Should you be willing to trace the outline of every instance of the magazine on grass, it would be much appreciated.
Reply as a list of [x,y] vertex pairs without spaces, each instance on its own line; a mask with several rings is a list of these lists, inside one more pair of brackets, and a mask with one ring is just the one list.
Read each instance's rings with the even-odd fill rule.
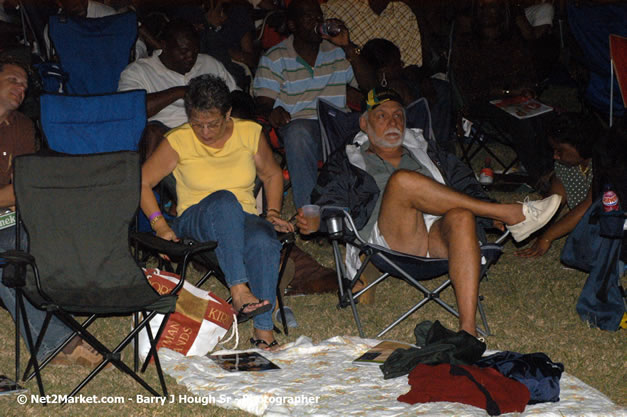
[[4,375],[0,375],[0,396],[5,395],[15,394],[27,392],[27,389],[19,385],[14,381]]
[[524,96],[514,96],[490,101],[490,103],[498,107],[504,111],[519,119],[525,119],[533,117],[552,111],[553,107],[546,105],[535,99]]
[[239,352],[239,353],[220,355],[206,355],[222,368],[230,372],[249,371],[260,371],[277,370],[281,368],[263,356],[256,352]]
[[383,341],[373,347],[356,359],[352,361],[353,364],[358,365],[382,365],[392,353],[397,349],[406,349],[417,346],[408,343],[393,341]]

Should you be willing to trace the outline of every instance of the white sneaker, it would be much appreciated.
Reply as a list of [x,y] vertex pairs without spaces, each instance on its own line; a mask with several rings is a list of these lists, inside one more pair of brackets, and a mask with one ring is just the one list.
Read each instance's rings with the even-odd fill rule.
[[542,200],[530,201],[528,197],[525,198],[522,209],[525,220],[519,223],[507,227],[511,233],[513,238],[518,242],[526,239],[527,237],[547,224],[557,211],[560,206],[562,197],[558,194],[554,194]]

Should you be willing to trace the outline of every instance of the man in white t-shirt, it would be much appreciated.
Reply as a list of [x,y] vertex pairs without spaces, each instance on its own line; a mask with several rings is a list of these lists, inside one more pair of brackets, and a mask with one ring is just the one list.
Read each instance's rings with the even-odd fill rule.
[[122,72],[119,83],[118,91],[141,89],[147,91],[147,114],[149,122],[144,133],[143,149],[147,158],[161,141],[166,131],[187,122],[187,118],[184,107],[183,98],[189,80],[201,74],[213,74],[223,79],[231,91],[238,90],[235,80],[219,61],[206,54],[199,54],[199,41],[196,33],[190,24],[181,20],[174,20],[168,24],[163,35],[163,49],[155,51],[152,56],[133,62]]

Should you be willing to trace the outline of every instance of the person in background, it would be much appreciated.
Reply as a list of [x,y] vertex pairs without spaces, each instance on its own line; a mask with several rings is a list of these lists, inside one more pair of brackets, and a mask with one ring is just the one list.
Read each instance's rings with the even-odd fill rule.
[[165,29],[163,35],[163,49],[154,51],[152,56],[129,64],[121,74],[117,91],[124,91],[136,89],[146,90],[147,94],[146,100],[148,123],[142,139],[142,149],[147,159],[163,139],[163,135],[170,129],[181,125],[187,122],[183,98],[189,81],[196,76],[203,74],[212,74],[223,78],[230,91],[238,89],[235,80],[219,61],[210,56],[199,53],[199,40],[196,32],[191,24],[182,20],[171,20]]
[[573,113],[565,113],[556,117],[549,125],[547,135],[553,151],[554,167],[549,193],[562,195],[562,205],[567,205],[569,210],[567,214],[551,225],[528,247],[515,252],[517,256],[531,258],[544,255],[549,249],[553,241],[570,233],[585,213],[592,203],[592,184],[594,176],[593,163],[592,159],[595,145],[597,144],[600,128],[596,122],[589,117]]
[[236,80],[238,85],[242,90],[247,91],[250,86],[252,79],[241,64],[245,65],[253,74],[257,65],[260,53],[253,43],[255,30],[251,5],[243,4],[233,0],[204,0],[204,16],[202,28],[200,35],[200,52],[212,56],[222,62]]
[[360,49],[351,42],[348,30],[337,20],[342,30],[333,36],[318,33],[316,28],[323,22],[323,15],[317,0],[293,0],[287,8],[287,24],[292,35],[266,52],[260,59],[253,85],[258,112],[278,131],[278,135],[285,149],[288,169],[291,180],[295,207],[301,207],[309,203],[310,194],[315,185],[318,169],[318,162],[321,158],[321,134],[316,110],[318,99],[324,99],[341,108],[347,109],[347,87],[368,88],[374,82],[370,69],[360,54]]

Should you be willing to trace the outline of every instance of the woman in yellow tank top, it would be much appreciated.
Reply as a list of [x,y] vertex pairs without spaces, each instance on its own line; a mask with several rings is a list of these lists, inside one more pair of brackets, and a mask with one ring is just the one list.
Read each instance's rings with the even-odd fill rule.
[[[293,226],[279,217],[283,193],[282,174],[259,125],[253,122],[232,118],[230,92],[221,78],[205,74],[191,80],[184,99],[189,122],[167,133],[165,139],[142,167],[142,183],[141,206],[157,236],[169,240],[177,240],[182,237],[203,241],[214,240],[218,242],[216,254],[230,290],[234,309],[238,312],[238,322],[254,318],[254,336],[251,341],[256,347],[267,349],[277,348],[273,335],[272,310],[274,306],[279,264],[280,243],[276,238],[275,229],[282,232],[293,231]],[[162,216],[152,190],[160,181],[172,172],[176,178],[177,218],[169,225]],[[262,180],[268,206],[266,219],[257,216],[253,188],[256,175]]]

